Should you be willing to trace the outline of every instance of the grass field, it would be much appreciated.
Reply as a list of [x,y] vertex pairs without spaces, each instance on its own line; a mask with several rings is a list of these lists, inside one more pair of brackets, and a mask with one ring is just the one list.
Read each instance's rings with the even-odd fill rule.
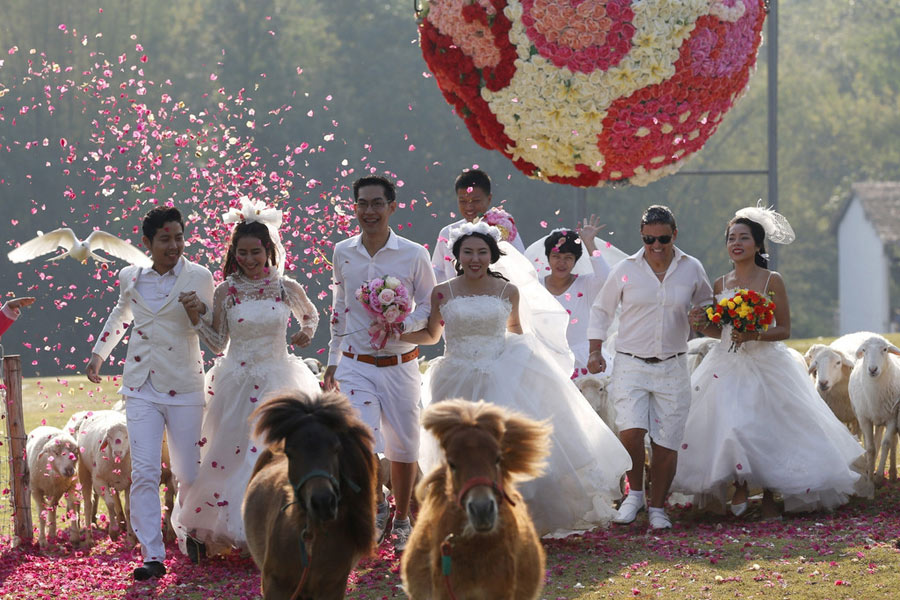
[[[900,549],[900,485],[890,482],[876,492],[874,500],[854,499],[836,512],[784,517],[784,521],[758,521],[758,502],[751,503],[751,511],[742,518],[715,516],[686,507],[672,507],[675,530],[659,535],[649,533],[643,515],[634,526],[612,528],[544,543],[548,556],[546,586],[541,598],[577,600],[645,597],[671,599],[792,598],[830,600],[900,598]],[[258,573],[251,560],[237,556],[211,560],[199,566],[192,565],[173,547],[169,547],[168,575],[153,584],[133,584],[129,572],[140,558],[134,549],[98,534],[98,544],[89,551],[74,550],[68,543],[44,553],[32,545],[13,549],[0,544],[0,599],[62,598],[81,600],[99,598],[234,599],[259,597]],[[100,385],[91,384],[83,377],[27,379],[23,388],[26,426],[30,429],[43,423],[60,427],[77,410],[109,408],[117,399],[117,382],[109,380]],[[388,545],[384,545],[377,556],[362,562],[352,577],[348,599],[404,598],[399,586],[399,562]],[[793,340],[790,345],[802,352],[812,343],[825,340]],[[900,344],[900,333],[888,337]],[[8,510],[0,519],[8,523]]]

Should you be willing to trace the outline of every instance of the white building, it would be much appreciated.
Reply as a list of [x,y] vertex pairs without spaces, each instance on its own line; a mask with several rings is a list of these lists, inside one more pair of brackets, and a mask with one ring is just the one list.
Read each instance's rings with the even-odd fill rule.
[[839,264],[839,304],[838,333],[842,335],[858,331],[887,332],[898,329],[895,323],[892,328],[892,318],[900,306],[900,295],[893,285],[892,271],[896,273],[900,265],[900,182],[868,182],[852,184],[852,193],[836,216],[835,225],[837,236]]

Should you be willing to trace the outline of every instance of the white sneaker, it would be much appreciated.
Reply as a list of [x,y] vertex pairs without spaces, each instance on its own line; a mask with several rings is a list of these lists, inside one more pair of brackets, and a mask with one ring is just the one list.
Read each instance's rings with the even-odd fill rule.
[[402,522],[395,519],[391,532],[391,536],[395,550],[400,553],[405,549],[412,531],[411,521],[408,518]]
[[377,505],[375,521],[375,528],[374,537],[376,545],[380,545],[384,539],[387,531],[387,527],[390,515],[390,505],[385,501]]
[[649,518],[650,527],[654,530],[663,530],[672,528],[672,523],[668,516],[664,511],[654,511],[650,513]]
[[620,524],[629,524],[634,522],[638,513],[645,510],[644,499],[638,499],[630,493],[622,503],[619,508],[616,515],[612,520],[613,523]]
[[730,510],[734,515],[739,517],[745,513],[749,504],[745,500],[745,502],[734,504],[733,502],[730,506]]

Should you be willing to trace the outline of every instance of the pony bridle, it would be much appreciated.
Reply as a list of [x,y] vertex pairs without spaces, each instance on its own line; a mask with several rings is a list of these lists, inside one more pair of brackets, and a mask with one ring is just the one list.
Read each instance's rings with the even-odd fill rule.
[[[294,500],[284,505],[281,510],[283,512],[294,503],[302,506],[301,495],[302,487],[310,480],[316,478],[323,478],[329,480],[333,487],[336,497],[336,503],[339,504],[341,499],[341,489],[339,480],[329,472],[322,469],[313,469],[304,475],[297,483],[292,485]],[[307,512],[307,522],[300,535],[300,552],[301,566],[303,570],[300,580],[290,600],[297,600],[309,573],[310,559],[310,552],[307,547],[307,542],[312,543],[312,536],[310,532],[309,515]],[[343,479],[353,492],[357,493],[361,492],[361,487],[344,474]]]
[[[317,478],[324,478],[329,480],[333,487],[339,504],[341,497],[341,492],[340,483],[336,477],[327,471],[320,469],[313,469],[304,475],[296,484],[292,485],[296,502],[300,502],[301,496],[301,489],[309,480]],[[354,484],[348,480],[348,484],[353,488]],[[358,485],[353,491],[359,491]]]
[[501,483],[485,476],[479,476],[468,479],[463,485],[457,496],[457,505],[465,511],[464,499],[468,492],[475,487],[482,486],[490,487],[494,491],[498,498],[498,504],[501,504],[504,499],[512,506],[515,506],[515,503],[510,497],[503,488]]

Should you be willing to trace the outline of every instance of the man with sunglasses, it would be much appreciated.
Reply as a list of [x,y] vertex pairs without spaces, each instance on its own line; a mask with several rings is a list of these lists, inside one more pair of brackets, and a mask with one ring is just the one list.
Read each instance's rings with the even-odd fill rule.
[[612,522],[623,524],[631,523],[645,506],[644,485],[645,436],[649,432],[651,443],[649,521],[653,529],[671,529],[671,523],[663,508],[677,465],[677,456],[691,402],[690,376],[685,357],[690,330],[689,313],[692,306],[712,304],[713,291],[701,263],[674,246],[678,230],[672,212],[665,206],[653,205],[642,215],[640,231],[644,247],[614,266],[592,307],[588,332],[590,347],[587,369],[592,373],[604,372],[607,366],[600,350],[617,310],[621,306],[616,347],[617,354],[611,378],[610,396],[616,408],[616,423],[621,441],[631,456],[632,468],[628,472],[630,491]]

